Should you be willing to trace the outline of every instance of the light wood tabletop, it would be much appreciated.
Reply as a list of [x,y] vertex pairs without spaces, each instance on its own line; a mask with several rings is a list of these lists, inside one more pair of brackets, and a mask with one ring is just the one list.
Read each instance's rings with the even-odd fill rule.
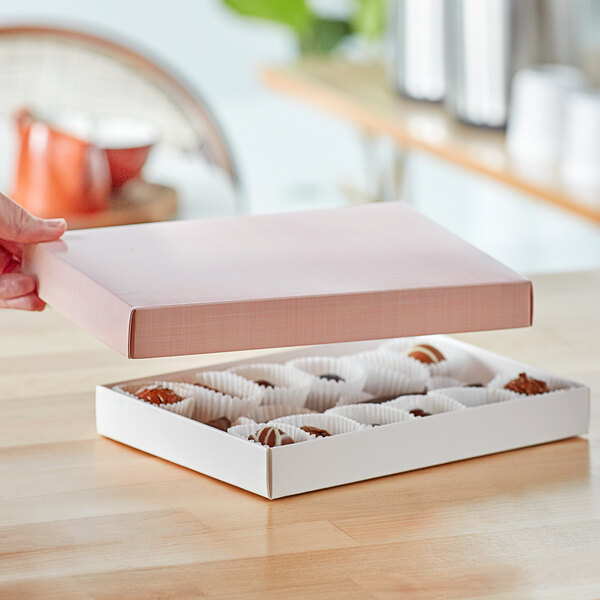
[[535,325],[528,329],[468,334],[458,337],[587,384],[592,388],[592,424],[589,436],[436,467],[273,501],[267,500],[98,436],[94,424],[94,385],[221,361],[224,355],[127,361],[50,309],[38,315],[0,310],[0,599],[84,600],[95,599],[289,598],[532,599],[589,600],[600,597],[600,272],[535,277]]
[[333,58],[310,58],[290,66],[265,68],[262,73],[262,79],[268,86],[333,114],[354,124],[367,134],[390,136],[403,150],[420,150],[483,176],[488,177],[600,224],[600,196],[596,193],[571,188],[563,183],[555,169],[534,169],[512,162],[505,151],[505,134],[501,131],[474,127],[459,123],[438,103],[419,102],[403,98],[393,91],[387,82],[382,64],[353,63]]

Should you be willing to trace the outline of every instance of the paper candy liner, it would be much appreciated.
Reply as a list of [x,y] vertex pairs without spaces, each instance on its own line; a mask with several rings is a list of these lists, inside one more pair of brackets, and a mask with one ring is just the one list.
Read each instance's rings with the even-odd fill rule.
[[249,441],[254,441],[252,440],[248,440],[248,437],[266,425],[266,423],[242,423],[228,428],[227,433],[236,437]]
[[151,385],[167,388],[184,397],[185,401],[167,405],[157,405],[161,407],[193,419],[202,422],[225,416],[232,422],[240,416],[248,412],[252,407],[252,402],[211,391],[188,383],[172,382],[131,383],[121,387],[124,392],[136,398],[135,391]]
[[[387,342],[381,346],[381,350],[397,353],[407,358],[424,366],[432,376],[449,376],[458,379],[460,379],[462,373],[469,364],[471,357],[468,352],[438,337],[426,337],[401,338]],[[420,344],[428,344],[440,350],[446,359],[436,364],[428,365],[407,356],[405,352],[413,346]]]
[[[571,388],[573,384],[559,378],[537,372],[531,369],[529,370],[522,369],[518,372],[516,372],[509,375],[498,375],[491,380],[487,385],[488,388],[493,389],[501,389],[506,392],[510,393],[514,397],[525,397],[525,394],[519,394],[510,390],[504,390],[504,385],[517,378],[520,372],[525,372],[527,376],[537,379],[545,381],[549,389],[546,393],[550,393]],[[545,395],[543,394],[535,394],[538,395]]]
[[364,425],[371,425],[376,424],[383,425],[405,421],[414,419],[414,416],[403,410],[379,404],[359,404],[357,405],[348,405],[335,407],[327,410],[325,414],[330,414],[343,416],[356,421]]
[[248,417],[244,416],[240,416],[234,421],[232,425],[234,426],[247,424],[258,425],[258,423],[254,420]]
[[402,373],[397,372],[377,366],[370,370],[368,380],[364,389],[375,397],[388,396],[398,396],[413,393],[424,392],[426,389],[426,379],[413,379]]
[[251,419],[256,422],[267,422],[277,418],[283,417],[294,414],[305,414],[314,412],[305,407],[283,404],[275,404],[273,405],[264,405],[256,407],[252,407],[244,416]]
[[367,392],[361,391],[362,392],[357,392],[340,396],[336,402],[336,406],[340,406],[352,404],[358,404],[370,401],[376,397],[372,394]]
[[[297,415],[293,415],[270,421],[268,425],[290,424],[300,428],[303,426],[311,426],[326,430],[332,435],[347,433],[358,431],[364,428],[360,423],[344,416],[332,414],[314,414]],[[311,439],[323,439],[323,438],[311,434]]]
[[475,407],[508,400],[514,399],[515,395],[507,390],[483,387],[450,387],[437,389],[434,393],[451,398],[467,407]]
[[228,371],[253,382],[260,380],[266,380],[273,384],[274,388],[262,387],[262,405],[277,404],[283,404],[299,406],[304,406],[314,379],[312,375],[291,367],[278,364],[261,363],[232,367]]
[[427,381],[427,391],[436,390],[440,388],[460,387],[466,384],[459,380],[452,377],[444,376],[431,376]]
[[233,423],[239,417],[248,413],[253,406],[249,400],[239,398],[213,392],[197,386],[193,386],[196,388],[195,397],[195,409],[192,418],[205,423],[210,420],[225,416]]
[[448,412],[464,410],[466,407],[455,400],[449,397],[438,394],[434,392],[426,395],[412,395],[401,397],[383,404],[382,406],[396,408],[408,411],[419,408],[434,415]]
[[429,378],[429,371],[420,363],[398,353],[377,350],[364,352],[350,356],[364,367],[367,372],[367,380],[363,390],[377,396],[392,396],[425,391],[427,379]]
[[[363,389],[366,379],[366,371],[359,363],[351,359],[343,357],[302,357],[290,361],[286,364],[309,374],[314,378],[306,403],[307,407],[320,412],[335,405],[341,395],[358,392]],[[318,378],[324,374],[337,374],[345,380],[340,382]]]
[[414,379],[426,379],[431,375],[425,365],[400,353],[381,349],[361,352],[347,357],[354,360],[363,366],[367,371],[367,376],[373,366],[379,366],[384,368],[402,373]]
[[[115,386],[113,389],[138,400],[181,415],[190,418],[194,418],[195,404],[196,402],[193,388],[190,384],[169,382],[156,382],[158,381],[142,382],[137,382],[124,384],[120,386]],[[144,401],[135,394],[143,388],[159,387],[169,389],[180,396],[184,398],[182,401],[171,404],[154,404]]]
[[302,442],[309,440],[311,437],[308,433],[290,424],[284,423],[273,425],[274,424],[269,425],[265,423],[250,423],[233,426],[228,429],[227,433],[234,436],[256,444],[259,444],[253,440],[248,440],[249,436],[255,433],[264,427],[268,427],[275,426],[289,435],[293,439],[295,443]]
[[263,394],[263,388],[243,377],[227,371],[202,371],[194,374],[192,382],[206,385],[220,391],[218,392],[207,390],[210,394],[215,395],[219,394],[241,399],[246,401],[253,406],[257,406],[261,403]]

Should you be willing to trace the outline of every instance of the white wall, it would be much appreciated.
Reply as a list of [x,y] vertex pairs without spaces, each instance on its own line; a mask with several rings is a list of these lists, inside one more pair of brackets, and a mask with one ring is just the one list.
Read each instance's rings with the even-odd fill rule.
[[[239,18],[215,0],[51,0],[23,0],[0,2],[0,23],[4,25],[27,22],[79,27],[138,46],[171,64],[207,98],[229,137],[240,169],[252,210],[256,212],[287,210],[294,207],[335,206],[345,201],[337,186],[341,182],[365,186],[365,168],[359,136],[351,126],[304,104],[266,90],[257,78],[262,65],[287,62],[296,56],[294,40],[277,26]],[[430,159],[415,156],[409,167],[410,200],[427,214],[512,267],[527,272],[551,271],[600,267],[600,228],[546,205],[512,193],[507,188],[473,176]]]
[[260,90],[253,73],[258,63],[289,59],[294,53],[292,41],[281,29],[259,22],[252,27],[234,15],[217,0],[99,0],[21,0],[0,3],[0,21],[5,25],[26,22],[80,28],[117,38],[149,51],[173,65],[211,100],[218,101],[229,96],[235,98],[242,94],[253,94]]

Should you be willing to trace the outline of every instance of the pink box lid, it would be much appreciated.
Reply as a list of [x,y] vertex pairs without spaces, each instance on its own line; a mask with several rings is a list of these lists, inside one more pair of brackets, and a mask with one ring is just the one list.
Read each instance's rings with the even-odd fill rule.
[[67,232],[62,240],[28,248],[24,268],[37,276],[42,299],[117,351],[131,358],[141,358],[326,343],[436,333],[447,333],[529,326],[532,318],[532,283],[402,203],[391,203],[330,210],[126,226]]

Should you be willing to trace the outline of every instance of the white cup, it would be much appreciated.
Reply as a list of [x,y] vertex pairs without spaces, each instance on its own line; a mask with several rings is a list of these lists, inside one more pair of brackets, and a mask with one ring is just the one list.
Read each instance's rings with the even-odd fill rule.
[[561,170],[561,175],[569,185],[586,190],[600,190],[600,89],[593,90],[589,89],[573,92],[568,95],[566,102],[565,123],[565,137],[563,147]]
[[582,88],[585,84],[585,78],[582,72],[576,68],[564,65],[540,65],[520,70],[514,77],[513,82],[506,142],[509,156],[516,161],[533,165],[551,165],[559,160],[563,141],[563,132],[565,104],[566,97],[571,91]]

